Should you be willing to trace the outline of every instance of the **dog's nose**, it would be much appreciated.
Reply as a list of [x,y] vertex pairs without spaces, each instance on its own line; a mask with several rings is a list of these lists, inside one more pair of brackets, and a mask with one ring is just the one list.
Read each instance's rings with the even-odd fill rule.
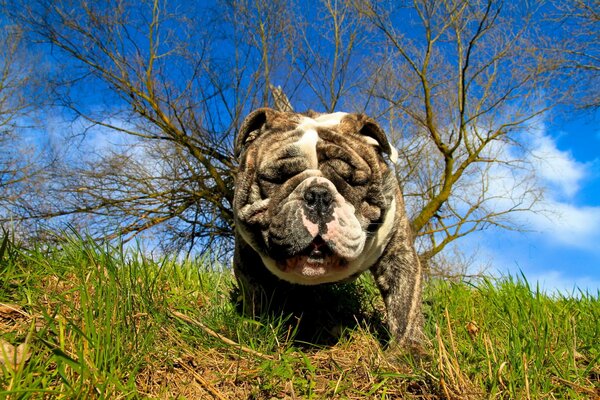
[[311,210],[316,212],[322,215],[326,214],[330,212],[333,200],[333,196],[327,187],[315,185],[311,187],[305,192],[304,197],[305,203],[307,207]]

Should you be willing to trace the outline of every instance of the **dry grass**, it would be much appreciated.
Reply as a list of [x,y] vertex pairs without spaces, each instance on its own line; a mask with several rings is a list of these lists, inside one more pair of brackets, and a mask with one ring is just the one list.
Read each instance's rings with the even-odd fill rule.
[[177,352],[165,352],[163,359],[149,360],[148,365],[138,375],[136,381],[139,392],[153,398],[173,398],[262,399],[281,398],[294,399],[310,397],[317,398],[338,398],[357,399],[386,397],[391,398],[438,398],[429,394],[426,381],[416,385],[412,369],[394,356],[393,352],[384,353],[380,345],[369,332],[357,331],[341,343],[330,347],[305,351],[287,350],[275,355],[273,360],[266,361],[261,357],[252,356],[238,347],[232,346],[227,349],[197,349],[177,340],[177,333],[165,333],[167,341],[179,347]]

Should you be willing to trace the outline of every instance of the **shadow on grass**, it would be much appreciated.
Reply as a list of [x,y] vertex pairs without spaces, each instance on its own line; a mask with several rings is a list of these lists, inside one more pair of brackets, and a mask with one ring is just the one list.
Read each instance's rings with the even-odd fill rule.
[[[368,284],[361,280],[348,283],[328,284],[313,286],[305,286],[283,283],[274,291],[268,295],[269,303],[265,311],[253,318],[260,321],[272,321],[278,319],[285,322],[283,328],[293,333],[292,338],[294,344],[305,349],[313,347],[332,346],[348,336],[350,332],[360,326],[368,331],[385,347],[391,338],[386,328],[383,312],[384,308],[378,292],[373,294],[373,289],[368,287]],[[240,289],[236,286],[231,293],[231,298],[235,305],[238,313],[243,314],[243,302]]]

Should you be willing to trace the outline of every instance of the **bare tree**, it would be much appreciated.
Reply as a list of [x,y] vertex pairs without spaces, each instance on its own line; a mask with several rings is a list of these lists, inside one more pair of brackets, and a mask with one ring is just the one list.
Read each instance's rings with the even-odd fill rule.
[[[215,76],[214,71],[219,68],[208,55],[208,32],[198,30],[192,15],[171,14],[161,1],[139,3],[116,1],[102,4],[64,1],[54,2],[37,2],[13,9],[15,17],[26,24],[35,36],[47,42],[67,58],[56,75],[54,96],[59,106],[66,107],[85,130],[100,129],[113,135],[124,134],[136,139],[126,151],[103,154],[81,162],[71,159],[62,171],[56,170],[57,182],[48,188],[48,196],[55,198],[37,205],[36,216],[43,218],[90,214],[99,231],[127,237],[153,227],[164,227],[169,247],[191,246],[200,237],[208,246],[213,238],[227,236],[232,223],[231,208],[233,166],[228,139],[232,115],[241,112],[222,98],[231,87],[225,84],[228,76]],[[99,97],[93,108],[77,95],[83,85],[92,85]],[[143,151],[134,152],[138,145]]]
[[[248,80],[239,86],[247,95],[240,101],[265,106],[271,105],[271,87],[277,85],[287,86],[292,81],[289,60],[294,57],[294,42],[299,30],[300,22],[295,19],[297,11],[295,1],[274,0],[228,0],[223,3],[221,12],[225,15],[228,24],[224,28],[230,30],[224,34],[233,38],[232,43],[235,48],[235,55],[236,65],[240,72],[245,69],[247,75],[238,72],[238,76],[243,77]],[[258,95],[257,102],[252,94],[254,90]]]
[[3,24],[0,29],[0,224],[15,223],[14,212],[22,203],[24,196],[32,191],[42,177],[47,159],[38,153],[36,143],[28,142],[20,135],[26,125],[31,125],[31,114],[35,104],[39,100],[36,93],[31,64],[36,59],[26,52],[23,45],[22,31],[18,26]]
[[[400,172],[412,209],[412,226],[415,233],[423,238],[421,253],[424,260],[431,258],[453,241],[471,232],[493,226],[514,229],[520,228],[509,217],[513,212],[531,210],[541,194],[534,181],[522,145],[527,142],[524,134],[537,118],[564,98],[554,83],[560,72],[551,52],[544,49],[546,42],[540,25],[542,20],[541,5],[472,0],[439,1],[417,0],[409,5],[390,6],[390,2],[364,1],[356,2],[357,9],[368,18],[386,46],[388,58],[384,77],[374,77],[371,91],[388,105],[388,112],[402,149]],[[502,179],[509,187],[503,187],[496,182],[509,174],[518,174],[517,179]]]
[[576,91],[577,98],[570,103],[584,109],[597,109],[600,105],[600,3],[596,0],[567,0],[552,2],[555,7],[548,17],[548,21],[559,40],[547,44],[547,48],[552,51],[556,63],[561,63],[566,76],[566,87]]
[[363,17],[354,10],[348,2],[328,0],[323,0],[321,7],[317,9],[310,20],[306,18],[302,19],[302,28],[299,37],[299,41],[295,47],[296,56],[291,62],[298,76],[302,77],[302,84],[309,93],[303,95],[315,100],[311,102],[304,101],[304,104],[325,112],[332,112],[342,107],[350,107],[356,110],[365,107],[363,95],[357,102],[346,101],[354,94],[358,92],[360,85],[372,74],[364,68],[364,59],[368,56],[364,52],[368,36]]

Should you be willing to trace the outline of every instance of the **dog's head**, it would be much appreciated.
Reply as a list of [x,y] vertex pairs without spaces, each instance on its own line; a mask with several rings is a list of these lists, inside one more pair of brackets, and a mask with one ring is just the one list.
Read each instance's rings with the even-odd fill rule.
[[322,114],[312,113],[302,114],[283,112],[262,108],[251,113],[243,123],[235,140],[235,152],[239,162],[234,201],[237,234],[260,255],[266,267],[276,276],[292,283],[315,284],[344,280],[369,268],[381,255],[393,229],[396,206],[397,182],[388,160],[395,162],[396,152],[377,123],[366,115],[342,113]]

